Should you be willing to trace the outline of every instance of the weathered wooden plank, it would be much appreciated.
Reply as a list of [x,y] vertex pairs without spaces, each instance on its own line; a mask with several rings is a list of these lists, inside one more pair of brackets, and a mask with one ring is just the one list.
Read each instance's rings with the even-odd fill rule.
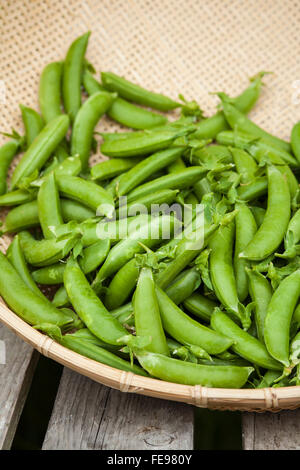
[[55,404],[42,449],[100,449],[115,450],[172,449],[189,450],[193,448],[193,419],[194,411],[192,406],[128,393],[123,393],[106,387],[68,369],[64,369]]
[[300,450],[300,409],[297,410],[289,411],[283,411],[279,413],[243,413],[243,448],[246,450]]
[[28,393],[35,368],[38,358],[38,353],[4,325],[0,324],[0,449],[9,449],[11,445],[24,403]]

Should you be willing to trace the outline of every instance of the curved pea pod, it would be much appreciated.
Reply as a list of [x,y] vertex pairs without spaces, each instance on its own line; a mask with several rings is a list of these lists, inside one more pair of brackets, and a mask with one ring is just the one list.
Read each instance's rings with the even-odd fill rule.
[[52,300],[52,304],[56,307],[60,307],[58,308],[65,307],[69,307],[71,304],[66,290],[64,286],[61,286],[56,292]]
[[58,187],[60,193],[68,198],[73,199],[94,210],[99,215],[104,215],[107,217],[111,217],[114,211],[114,202],[112,196],[102,187],[90,181],[85,180],[76,176],[69,176],[66,175],[62,176],[58,176],[56,180]]
[[114,158],[115,159],[106,160],[99,163],[95,165],[91,168],[91,176],[92,180],[99,182],[104,180],[104,181],[109,179],[114,178],[125,172],[133,167],[135,167],[140,160],[135,158],[130,159]]
[[186,166],[182,158],[180,157],[174,161],[174,162],[169,165],[168,165],[167,169],[168,173],[178,173],[182,171],[182,170],[186,168]]
[[40,267],[49,265],[54,263],[58,261],[67,255],[74,246],[77,240],[74,236],[70,236],[70,237],[63,240],[57,241],[55,239],[45,240],[35,240],[31,234],[26,231],[21,231],[19,235],[21,245],[26,261],[31,265]]
[[291,154],[280,148],[272,145],[268,142],[261,139],[257,139],[250,135],[235,131],[222,131],[217,135],[216,140],[219,144],[232,146],[246,150],[255,158],[260,154],[268,155],[270,153],[279,157],[286,163],[294,167],[298,167],[298,163],[296,159]]
[[2,206],[4,207],[9,206],[20,205],[31,201],[35,199],[36,199],[37,193],[36,189],[32,190],[18,189],[17,190],[8,192],[6,194],[0,195],[0,207]]
[[64,175],[69,176],[77,176],[81,172],[82,168],[81,161],[79,155],[70,157],[66,157],[62,162],[56,161],[52,167],[52,165],[43,172],[43,176],[31,182],[30,186],[36,187],[40,187],[45,180],[49,175],[50,173],[54,173],[55,177],[64,176]]
[[109,93],[100,91],[94,94],[87,99],[78,111],[73,125],[71,141],[71,155],[79,154],[82,164],[83,169],[87,168],[91,150],[94,129],[101,117],[109,108],[115,98],[115,96]]
[[247,261],[238,257],[239,255],[252,239],[257,231],[257,227],[255,219],[249,207],[246,204],[240,203],[235,205],[238,212],[235,218],[235,230],[236,228],[235,241],[234,260],[233,262],[236,281],[237,292],[239,300],[242,302],[248,297],[248,278],[246,273]]
[[165,381],[189,385],[200,385],[209,387],[226,388],[240,388],[244,386],[247,381],[249,376],[254,371],[253,367],[227,366],[214,366],[197,364],[190,362],[172,358],[162,355],[144,351],[137,351],[136,355],[141,365],[150,375],[161,379]]
[[11,189],[16,188],[24,177],[31,175],[36,170],[40,170],[66,134],[69,126],[69,118],[65,115],[61,115],[49,122],[42,130],[32,143],[19,162],[13,173],[11,181]]
[[[262,82],[262,78],[265,72],[262,72],[252,79],[249,87],[237,97],[232,99],[232,102],[237,109],[244,113],[248,113],[253,106],[256,102],[260,94]],[[199,139],[211,138],[215,138],[219,133],[229,128],[223,112],[221,110],[211,117],[203,120],[197,125],[197,130],[194,136]]]
[[291,145],[293,153],[297,159],[300,164],[300,121],[293,126],[291,134]]
[[29,270],[22,251],[20,242],[18,234],[16,235],[11,243],[8,248],[6,256],[19,275],[27,286],[40,297],[45,298],[45,297],[36,284]]
[[81,355],[111,367],[144,376],[148,375],[142,368],[119,357],[111,351],[106,349],[107,346],[102,343],[102,346],[95,341],[91,340],[90,336],[83,335],[81,329],[74,333],[62,335],[59,328],[53,325],[41,324],[43,325],[39,325],[39,329],[50,336],[51,338],[55,340],[63,346]]
[[[7,185],[6,180],[9,167],[13,159],[17,153],[20,147],[20,140],[15,139],[6,143],[0,147],[0,196],[5,194],[7,190]],[[8,205],[1,203],[1,199],[5,199],[6,198],[0,197],[0,205]]]
[[190,130],[182,131],[184,130],[179,131],[175,129],[175,130],[149,131],[133,133],[126,138],[115,140],[105,140],[101,146],[101,153],[110,157],[122,157],[124,158],[148,155],[157,151],[163,150],[169,147],[177,137],[187,134]]
[[111,281],[107,289],[105,297],[105,306],[110,310],[116,309],[124,304],[131,294],[135,288],[138,278],[140,270],[136,262],[136,258],[132,258],[132,259],[122,266],[114,276]]
[[158,286],[156,292],[164,330],[171,336],[181,343],[190,345],[191,344],[203,348],[209,354],[218,354],[226,351],[234,342],[229,338],[220,333],[216,332],[194,320],[183,312]]
[[181,304],[183,302],[192,295],[195,290],[200,286],[201,282],[201,278],[199,273],[196,268],[190,268],[180,273],[168,287],[166,290],[166,293],[171,300],[177,305]]
[[63,62],[53,62],[46,65],[43,70],[41,74],[39,86],[39,102],[42,115],[45,121],[49,122],[53,119],[58,116],[62,113],[61,108],[61,83],[63,68]]
[[244,184],[248,183],[254,179],[256,175],[258,169],[258,165],[250,154],[246,151],[242,149],[236,148],[230,148],[233,158],[237,173],[241,175],[241,183]]
[[204,176],[208,171],[204,168],[193,166],[183,170],[182,172],[178,173],[173,173],[166,175],[160,177],[151,181],[145,183],[137,187],[128,193],[127,198],[127,202],[133,201],[136,199],[159,190],[166,189],[171,189],[175,190],[182,189],[192,186],[197,180]]
[[182,155],[184,148],[171,148],[156,153],[147,158],[139,163],[133,168],[127,172],[120,178],[117,190],[119,196],[122,196],[128,193],[136,187],[142,183],[149,177],[156,172],[166,167],[172,163]]
[[282,368],[281,364],[274,359],[268,352],[263,343],[242,329],[224,313],[220,309],[216,308],[211,318],[211,325],[213,329],[225,335],[233,341],[232,349],[234,352],[252,363],[264,368],[274,370],[281,370]]
[[110,314],[115,318],[122,324],[127,324],[130,326],[134,326],[134,320],[133,307],[132,302],[130,302],[118,308],[110,311]]
[[161,126],[167,123],[167,118],[164,116],[136,106],[121,98],[117,98],[110,108],[107,113],[110,118],[121,124],[134,129],[149,129],[153,128],[157,126]]
[[[151,268],[142,268],[139,277],[133,300],[136,334],[138,336],[146,336],[151,338],[150,342],[147,346],[147,350],[169,356],[169,350],[163,329],[158,302],[156,295],[155,286]],[[147,303],[147,307],[145,310],[145,299]]]
[[87,207],[77,202],[77,201],[65,199],[61,199],[61,206],[62,214],[64,222],[68,222],[73,220],[80,223],[95,216],[95,212]]
[[267,278],[257,271],[246,268],[246,272],[248,276],[249,280],[249,292],[252,300],[255,304],[254,315],[257,332],[259,340],[264,344],[264,325],[268,307],[273,293],[272,287]]
[[171,235],[176,227],[181,223],[177,220],[170,216],[165,215],[160,217],[153,217],[148,220],[148,222],[140,224],[137,222],[136,230],[130,231],[127,238],[125,238],[115,245],[110,251],[105,262],[100,269],[92,285],[97,290],[102,281],[114,274],[117,271],[136,254],[144,251],[144,246],[153,247],[158,244],[164,239],[170,239]]
[[41,186],[39,190],[37,199],[38,205],[38,214],[43,234],[46,239],[56,238],[55,237],[51,228],[56,227],[63,224],[63,220],[58,189],[56,183],[55,177],[53,173],[50,173],[47,177]]
[[38,112],[33,109],[20,104],[21,113],[25,129],[25,133],[26,147],[28,148],[41,131],[45,124],[42,118]]
[[88,32],[79,37],[73,42],[69,48],[64,62],[63,71],[62,91],[64,107],[67,113],[69,114],[71,121],[74,121],[76,115],[81,105],[81,80],[84,58],[88,43],[90,32]]
[[85,276],[76,261],[69,259],[64,274],[64,284],[69,298],[76,312],[82,321],[95,336],[109,344],[119,344],[118,341],[121,337],[127,334],[127,332],[121,325],[108,311],[104,306],[93,290],[90,286]]
[[[138,214],[148,214],[149,212],[153,215],[159,213],[160,210],[168,209],[167,205],[172,204],[176,199],[178,194],[177,190],[162,189],[145,195],[130,202],[120,206],[116,211],[116,217],[130,217],[135,216]],[[127,198],[125,200],[127,203]]]
[[270,144],[270,145],[278,147],[287,152],[290,152],[291,148],[289,143],[277,137],[272,135],[261,128],[253,122],[246,116],[230,103],[228,97],[223,93],[217,93],[222,102],[223,111],[227,122],[233,130],[248,134],[256,138],[262,138],[265,142]]
[[263,176],[264,177],[257,177],[249,183],[244,185],[240,185],[237,190],[238,199],[242,201],[246,201],[249,202],[254,200],[266,194],[268,190],[268,182],[267,178]]
[[5,256],[0,251],[0,294],[11,309],[19,316],[29,324],[34,325],[45,322],[55,324],[59,326],[64,327],[73,322],[73,317],[66,314],[57,309],[45,298],[32,291],[26,284]]
[[183,304],[184,308],[194,315],[207,322],[209,322],[212,314],[214,310],[218,305],[218,303],[201,294],[195,291],[194,293],[184,300]]
[[264,331],[264,335],[266,346],[270,354],[277,360],[282,363],[285,367],[289,367],[290,363],[289,358],[290,334],[290,328],[292,317],[300,295],[300,270],[297,270],[283,280],[275,291],[270,301],[265,320]]
[[286,180],[280,172],[274,166],[269,166],[267,170],[268,178],[268,201],[267,210],[262,225],[261,225],[251,241],[239,256],[239,257],[251,260],[261,260],[272,254],[278,247],[282,241],[288,225],[290,217],[290,193]]
[[[85,274],[92,272],[102,264],[106,257],[109,251],[110,245],[110,241],[107,239],[103,240],[100,240],[94,244],[84,249],[81,256],[78,261],[80,267]],[[66,265],[67,264],[64,262],[59,263],[44,267],[39,269],[32,272],[32,276],[35,281],[40,284],[50,285],[63,283],[63,276]]]
[[5,219],[4,225],[2,229],[4,233],[13,233],[33,227],[38,226],[40,222],[39,219],[37,201],[36,200],[24,203],[12,209],[8,214]]
[[117,92],[119,96],[133,102],[156,109],[163,111],[171,110],[180,106],[180,104],[169,98],[161,94],[158,94],[147,90],[129,81],[122,77],[110,72],[101,72],[101,78],[103,86],[108,90]]
[[242,306],[239,302],[235,277],[234,272],[232,254],[233,256],[233,249],[235,226],[232,221],[229,225],[220,227],[211,240],[208,247],[211,249],[210,260],[210,276],[215,293],[220,302],[233,314],[240,320],[245,328],[250,327],[250,320]]
[[281,372],[270,370],[268,370],[264,375],[256,387],[257,389],[264,388],[268,388],[272,386],[277,379],[279,379],[282,374],[281,373]]

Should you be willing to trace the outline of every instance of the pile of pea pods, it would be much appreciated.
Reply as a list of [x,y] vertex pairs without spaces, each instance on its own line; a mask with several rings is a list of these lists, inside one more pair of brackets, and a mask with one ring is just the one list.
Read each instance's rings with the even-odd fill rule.
[[[206,118],[196,101],[187,102],[180,94],[177,101],[145,89],[111,72],[101,72],[101,83],[86,56],[89,32],[74,40],[63,61],[47,64],[41,74],[39,86],[40,112],[20,104],[25,133],[22,137],[14,130],[0,150],[0,204],[3,208],[12,207],[1,226],[2,234],[14,234],[6,255],[0,252],[0,294],[10,308],[26,322],[66,347],[84,356],[118,369],[181,384],[226,388],[255,388],[300,385],[300,203],[298,179],[300,164],[300,122],[293,127],[289,143],[263,130],[246,116],[259,99],[265,73],[261,72],[251,79],[248,87],[235,99],[219,92],[220,105],[215,115]],[[97,132],[103,115],[127,128],[114,133]],[[8,183],[7,177],[13,158],[22,153]],[[98,153],[107,158],[91,167],[90,157]],[[171,210],[173,206],[182,209],[181,213]]]

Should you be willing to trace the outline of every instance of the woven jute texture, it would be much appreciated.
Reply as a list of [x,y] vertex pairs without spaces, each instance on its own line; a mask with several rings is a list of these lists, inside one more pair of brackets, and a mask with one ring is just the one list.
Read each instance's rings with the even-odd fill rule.
[[[75,38],[88,30],[92,31],[86,56],[98,71],[113,71],[143,86],[176,98],[180,92],[188,99],[196,99],[208,116],[214,112],[218,103],[217,97],[209,92],[225,91],[231,95],[241,92],[248,84],[248,78],[262,70],[274,72],[264,78],[265,86],[260,99],[250,116],[267,130],[288,140],[293,123],[300,119],[300,66],[298,54],[300,43],[300,9],[298,0],[100,0],[0,0],[0,131],[10,132],[12,128],[23,133],[18,103],[38,108],[38,84],[41,71],[48,62],[63,59],[70,44]],[[258,410],[292,408],[300,405],[300,386],[287,389],[229,391],[175,385],[130,375],[124,378],[124,373],[83,358],[47,339],[47,355],[107,385],[124,390],[217,408]],[[45,354],[45,337],[25,324],[2,304],[0,319]],[[109,119],[103,118],[98,127],[103,131],[119,129]],[[0,243],[3,250],[9,241],[2,238]],[[98,152],[92,161],[102,158]],[[5,140],[1,135],[0,142]]]

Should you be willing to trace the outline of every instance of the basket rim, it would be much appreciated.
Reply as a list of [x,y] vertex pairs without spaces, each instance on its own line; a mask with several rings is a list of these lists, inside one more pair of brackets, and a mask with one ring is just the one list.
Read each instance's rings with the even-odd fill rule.
[[168,382],[153,378],[141,376],[120,370],[85,357],[63,346],[32,327],[6,306],[0,296],[0,321],[42,354],[73,370],[82,374],[99,383],[124,392],[136,393],[164,399],[188,403],[200,407],[246,411],[279,411],[283,409],[294,409],[300,406],[300,386],[254,389],[234,389],[203,387],[199,385],[192,386]]

